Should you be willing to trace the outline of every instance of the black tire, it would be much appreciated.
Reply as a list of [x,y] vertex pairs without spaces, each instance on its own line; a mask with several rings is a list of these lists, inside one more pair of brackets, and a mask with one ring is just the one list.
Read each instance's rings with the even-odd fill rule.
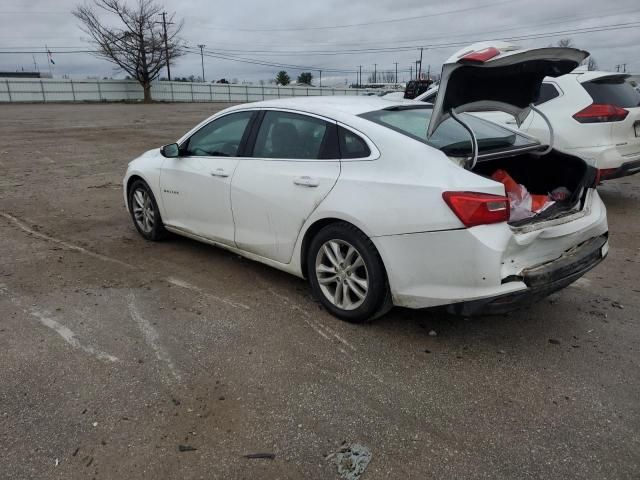
[[[312,240],[306,257],[308,278],[314,295],[327,310],[335,316],[343,320],[353,323],[363,323],[383,315],[392,307],[389,288],[385,270],[381,257],[371,240],[362,232],[354,226],[345,222],[337,222],[329,225],[320,230]],[[320,251],[326,243],[331,241],[346,242],[345,248],[353,246],[364,262],[368,283],[368,287],[362,303],[354,309],[345,309],[335,305],[327,296],[320,285],[316,268],[316,263]]]
[[[142,180],[138,179],[133,182],[130,187],[128,193],[128,199],[129,211],[134,225],[141,236],[150,241],[158,241],[166,238],[168,233],[163,224],[156,200],[149,186]],[[134,198],[135,191],[144,191],[148,197],[153,210],[153,224],[150,229],[144,229],[139,223],[134,212],[134,205],[136,205]]]

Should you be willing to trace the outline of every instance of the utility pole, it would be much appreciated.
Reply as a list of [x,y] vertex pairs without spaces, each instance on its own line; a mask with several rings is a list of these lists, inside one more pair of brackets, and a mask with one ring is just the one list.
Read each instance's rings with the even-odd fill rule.
[[410,81],[413,80],[413,65],[410,65],[410,75],[409,79]]
[[398,62],[394,62],[395,66],[395,83],[398,84]]
[[35,59],[35,55],[32,55],[33,62],[34,66],[34,71],[39,72],[39,69],[37,63]]
[[[165,55],[167,64],[167,68],[168,80],[171,81],[170,64],[169,52],[168,48],[167,27],[166,16],[166,12],[162,12],[161,16],[162,16],[163,33],[165,45]],[[170,25],[173,22],[169,22]]]
[[201,57],[202,75],[202,81],[206,83],[204,69],[203,53],[203,49],[207,46],[203,44],[199,44],[198,46],[200,49]]
[[373,83],[377,83],[377,64],[374,64],[374,79]]
[[619,72],[620,72],[620,69],[621,65],[619,64],[617,65],[616,66],[616,71]]
[[416,60],[415,63],[415,68],[416,80],[420,80],[419,76],[418,71],[419,60]]
[[626,63],[622,64],[623,68],[623,73],[626,73]]
[[319,70],[319,85],[321,89],[322,87],[322,70]]
[[428,65],[427,80],[430,80],[430,64]]
[[362,82],[362,67],[360,64],[359,69],[359,75],[358,88],[361,88]]
[[419,69],[418,76],[418,80],[421,80],[422,67],[423,53],[423,49],[421,46],[420,51]]

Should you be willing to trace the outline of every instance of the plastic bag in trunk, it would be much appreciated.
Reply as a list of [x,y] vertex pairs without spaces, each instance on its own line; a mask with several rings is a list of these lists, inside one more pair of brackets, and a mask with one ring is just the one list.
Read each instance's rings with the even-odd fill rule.
[[493,174],[491,178],[504,184],[507,195],[510,201],[510,221],[516,221],[532,217],[550,207],[555,203],[548,195],[541,195],[531,194],[524,185],[517,183],[504,169],[498,169]]

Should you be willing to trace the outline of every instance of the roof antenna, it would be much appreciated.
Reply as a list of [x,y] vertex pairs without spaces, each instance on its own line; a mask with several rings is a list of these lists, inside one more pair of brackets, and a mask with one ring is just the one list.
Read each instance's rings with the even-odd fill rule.
[[554,137],[554,131],[551,123],[548,117],[532,103],[529,106],[531,110],[540,115],[547,125],[549,129],[550,138],[549,140],[549,144],[545,150],[541,152],[532,152],[532,154],[541,156],[547,154],[551,152],[553,148],[555,138]]
[[472,154],[471,158],[467,160],[464,167],[468,170],[472,170],[475,168],[478,158],[478,144],[476,136],[472,129],[456,114],[453,108],[449,110],[450,116],[458,123],[467,130],[471,137],[472,143]]

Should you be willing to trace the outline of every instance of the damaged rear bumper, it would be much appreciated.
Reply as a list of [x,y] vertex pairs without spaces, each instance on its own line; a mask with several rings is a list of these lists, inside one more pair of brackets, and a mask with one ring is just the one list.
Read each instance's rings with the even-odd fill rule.
[[609,169],[601,170],[601,180],[609,180],[623,177],[635,174],[640,172],[640,159],[638,160],[632,161],[624,163],[619,167],[615,169]]
[[495,314],[506,313],[530,304],[564,288],[575,281],[597,265],[605,258],[608,252],[608,233],[589,240],[564,253],[560,258],[544,264],[524,270],[521,275],[510,280],[524,282],[528,289],[502,295],[448,305],[446,308],[449,313],[465,316],[483,314]]

